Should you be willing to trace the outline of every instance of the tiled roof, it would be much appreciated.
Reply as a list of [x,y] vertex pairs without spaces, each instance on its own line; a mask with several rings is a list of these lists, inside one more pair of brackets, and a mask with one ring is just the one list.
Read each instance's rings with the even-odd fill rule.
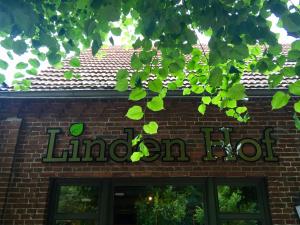
[[[81,67],[77,68],[72,68],[73,71],[81,75],[81,79],[74,79],[68,80],[64,78],[63,73],[69,70],[68,62],[66,61],[63,69],[59,69],[49,68],[44,70],[37,76],[31,79],[32,84],[31,91],[46,91],[79,90],[108,90],[114,89],[115,83],[115,76],[117,71],[122,68],[130,70],[130,60],[133,50],[126,50],[120,47],[109,47],[111,48],[101,50],[104,52],[103,57],[93,57],[90,50],[81,54],[80,59],[81,63]],[[242,82],[247,89],[264,89],[268,88],[268,83],[267,76],[260,74],[248,73],[243,76]],[[296,81],[292,78],[283,80],[279,87],[280,88],[285,88],[288,83]],[[294,64],[293,62],[288,62],[285,66],[290,66]],[[287,50],[284,45],[283,54],[286,54]],[[188,81],[183,84],[187,85]]]

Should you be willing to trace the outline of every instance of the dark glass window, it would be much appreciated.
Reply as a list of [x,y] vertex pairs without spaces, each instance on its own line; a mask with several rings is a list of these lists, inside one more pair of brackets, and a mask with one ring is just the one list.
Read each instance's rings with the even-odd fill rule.
[[267,219],[267,199],[265,198],[264,189],[263,183],[259,179],[255,180],[240,179],[231,181],[226,179],[220,179],[215,181],[215,185],[217,201],[217,219],[220,225],[256,225],[271,224]]
[[271,225],[264,183],[264,179],[222,179],[212,178],[194,179],[190,178],[158,179],[152,179],[79,179],[75,180],[69,179],[56,179],[52,181],[52,185],[50,198],[49,225],[213,225]]
[[81,186],[71,185],[65,186],[65,185],[59,187],[58,209],[57,210],[58,213],[96,213],[98,209],[98,201],[99,195],[98,197],[99,192],[98,187],[92,186]]
[[183,187],[172,185],[166,185],[164,186],[152,186],[116,187],[114,191],[114,225],[155,225],[176,224],[197,225],[201,225],[205,224],[204,217],[205,217],[204,210],[204,197],[203,188],[199,186],[190,185]]
[[51,214],[49,220],[49,224],[54,225],[98,225],[101,212],[100,204],[102,191],[101,184],[97,182],[78,182],[74,181],[70,182],[67,182],[63,180],[56,180],[54,183],[54,191],[51,196],[54,199],[50,199],[52,203],[52,209]]
[[218,195],[218,201],[220,212],[246,213],[254,213],[259,212],[258,205],[258,199],[257,190],[255,186],[241,186],[239,187],[227,185],[218,185],[217,189]]

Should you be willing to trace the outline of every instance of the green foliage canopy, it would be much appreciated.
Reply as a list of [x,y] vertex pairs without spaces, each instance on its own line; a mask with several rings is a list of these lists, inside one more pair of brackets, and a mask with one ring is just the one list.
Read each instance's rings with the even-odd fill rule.
[[[136,51],[131,57],[131,66],[134,72],[130,73],[126,70],[121,70],[117,75],[116,90],[121,91],[131,90],[129,99],[136,102],[144,99],[148,103],[134,106],[128,110],[127,117],[136,120],[145,119],[146,110],[159,111],[164,109],[164,99],[168,91],[182,88],[184,79],[189,82],[189,87],[183,88],[183,95],[198,94],[206,97],[200,98],[198,110],[201,114],[205,114],[207,105],[214,105],[225,111],[226,115],[243,122],[249,119],[247,111],[238,101],[246,97],[245,88],[240,82],[245,71],[264,73],[269,77],[269,86],[275,89],[285,77],[299,78],[300,70],[300,13],[299,6],[287,0],[165,0],[50,0],[37,1],[33,0],[0,1],[0,46],[4,48],[9,59],[14,60],[15,55],[22,55],[29,52],[35,56],[26,62],[19,62],[16,67],[17,71],[13,84],[16,90],[28,90],[31,81],[24,79],[24,74],[37,75],[41,61],[46,60],[55,67],[62,67],[62,60],[70,53],[75,53],[75,57],[70,60],[70,67],[80,67],[80,62],[77,57],[82,49],[91,48],[93,55],[97,54],[103,43],[107,39],[114,45],[114,36],[120,35],[126,27],[134,26],[135,31],[132,46]],[[266,19],[273,14],[279,18],[278,25],[284,28],[290,36],[295,37],[287,56],[281,54],[282,47],[278,42],[278,38],[270,29],[272,23]],[[299,80],[285,91],[275,93],[271,102],[273,109],[283,108],[288,103],[292,95],[300,96]],[[211,36],[208,44],[210,52],[205,52],[197,38],[198,32]],[[10,63],[0,58],[0,82],[5,82],[5,71]],[[299,101],[295,103],[294,117],[297,129],[300,125],[298,115],[299,111]],[[154,134],[158,128],[151,123],[142,129],[147,133]],[[72,70],[65,72],[66,79],[80,78]],[[287,60],[295,62],[295,66],[283,67]],[[166,86],[162,84],[169,76],[174,80]],[[142,142],[142,134],[135,141]],[[145,85],[149,77],[155,78]],[[118,20],[120,25],[116,26]]]

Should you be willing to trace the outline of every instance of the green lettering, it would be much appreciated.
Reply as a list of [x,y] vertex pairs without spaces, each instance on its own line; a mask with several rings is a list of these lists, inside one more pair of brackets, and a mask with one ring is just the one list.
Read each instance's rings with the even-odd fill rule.
[[[109,149],[109,153],[110,157],[113,161],[120,162],[130,161],[130,157],[132,154],[132,141],[134,134],[134,129],[130,128],[125,128],[123,133],[127,133],[127,140],[119,139],[113,141],[110,145]],[[116,154],[117,146],[122,145],[126,147],[126,153],[123,155]]]
[[141,159],[146,162],[152,162],[157,160],[160,156],[160,151],[161,151],[159,142],[156,141],[156,140],[148,138],[145,138],[144,140],[144,144],[148,147],[150,156],[144,157]]
[[[248,162],[253,162],[259,160],[262,155],[262,151],[261,147],[257,141],[253,139],[241,139],[237,145],[237,151],[240,157],[244,160]],[[243,148],[245,144],[249,144],[253,146],[255,149],[255,154],[253,155],[248,155],[244,153]]]
[[85,145],[85,154],[83,158],[82,159],[83,162],[89,162],[93,161],[92,150],[93,148],[97,147],[98,153],[98,155],[96,159],[97,162],[105,162],[107,161],[107,157],[105,157],[106,143],[103,139],[99,138],[95,139],[97,140],[84,140],[83,142]]
[[54,157],[54,153],[56,141],[57,134],[59,134],[61,133],[61,129],[57,128],[51,128],[47,130],[47,132],[49,135],[47,151],[46,156],[45,155],[42,159],[42,162],[66,162],[67,160],[68,152],[64,150],[61,157]]
[[70,143],[72,146],[72,157],[71,157],[67,160],[70,162],[80,162],[80,159],[81,161],[79,154],[78,156],[79,148],[79,141],[80,140],[74,139],[70,141]]
[[180,162],[184,162],[189,160],[189,158],[186,153],[186,146],[184,141],[180,139],[165,139],[167,140],[162,140],[162,144],[165,144],[165,154],[163,158],[162,157],[162,161],[170,162],[175,161],[175,159],[171,152],[172,150],[172,146],[177,145],[179,146],[179,156],[178,156],[176,161]]
[[211,133],[212,133],[214,129],[212,128],[201,128],[201,132],[203,132],[204,136],[205,146],[205,150],[206,154],[203,158],[204,161],[216,161],[217,159],[217,157],[213,155],[213,149],[214,147],[219,146],[225,149],[226,155],[224,158],[224,160],[229,161],[235,161],[236,159],[236,157],[234,153],[233,152],[230,137],[230,132],[233,130],[230,128],[220,128],[219,130],[223,132],[223,134],[224,140],[218,140],[216,141],[211,139]]
[[265,161],[277,162],[278,161],[278,157],[274,156],[273,147],[272,149],[272,144],[275,144],[276,142],[275,140],[271,139],[271,134],[273,131],[273,129],[272,128],[268,128],[264,130],[264,139],[262,139],[262,141],[266,146],[266,150],[267,150],[266,154]]

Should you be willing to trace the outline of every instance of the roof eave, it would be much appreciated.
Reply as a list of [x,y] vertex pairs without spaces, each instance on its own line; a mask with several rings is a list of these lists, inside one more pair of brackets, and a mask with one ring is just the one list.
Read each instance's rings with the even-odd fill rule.
[[[128,91],[123,92],[119,92],[114,90],[103,89],[101,90],[62,90],[30,91],[21,91],[17,92],[13,91],[0,91],[0,99],[128,99],[129,93]],[[286,90],[284,89],[248,89],[246,92],[248,97],[255,98],[259,97],[266,98],[273,96],[274,93],[279,90]],[[168,91],[167,98],[197,98],[202,95],[194,94],[183,96],[181,90],[177,90],[173,91]],[[150,92],[149,96],[154,96]]]

